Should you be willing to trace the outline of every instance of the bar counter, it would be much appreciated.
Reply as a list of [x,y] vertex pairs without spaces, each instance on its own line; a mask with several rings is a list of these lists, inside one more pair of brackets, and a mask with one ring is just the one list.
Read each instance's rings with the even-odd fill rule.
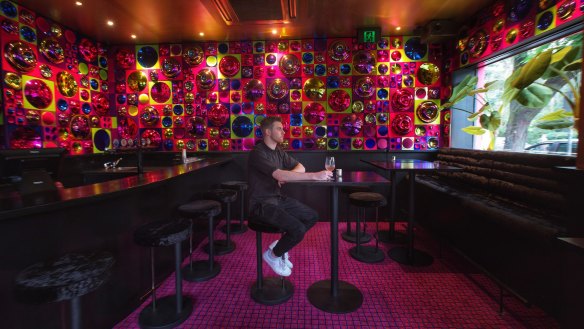
[[[93,202],[109,198],[119,197],[120,193],[129,193],[138,188],[154,188],[162,184],[169,183],[173,180],[182,175],[197,171],[205,168],[223,164],[231,160],[226,156],[225,158],[206,159],[186,164],[181,164],[163,167],[154,167],[148,168],[144,173],[118,179],[113,179],[105,182],[80,186],[71,188],[64,188],[58,189],[57,193],[50,193],[44,196],[47,200],[38,199],[34,202],[23,202],[17,195],[11,200],[6,200],[0,212],[0,220],[29,215],[38,212],[51,211],[55,209],[82,205],[87,202]],[[114,173],[116,169],[110,170],[102,170],[104,174],[108,174]],[[94,169],[93,173],[98,172]]]
[[[104,251],[112,253],[116,261],[110,279],[99,289],[82,297],[81,302],[83,310],[84,323],[91,323],[93,328],[110,328],[137,307],[149,289],[150,281],[150,250],[136,245],[133,240],[133,231],[144,222],[175,218],[177,206],[188,201],[195,192],[207,189],[223,180],[242,178],[234,167],[232,159],[227,156],[204,159],[196,162],[159,168],[142,174],[90,185],[59,189],[51,203],[29,206],[15,201],[13,208],[0,212],[0,304],[2,308],[3,328],[37,328],[40,322],[47,328],[60,327],[59,318],[68,319],[68,303],[52,303],[37,305],[22,304],[15,301],[13,291],[14,280],[19,271],[35,263],[57,258],[68,253],[87,253]],[[173,248],[156,248],[157,283],[173,271],[174,252]],[[205,235],[206,229],[195,226],[194,241],[201,241]],[[185,243],[183,250],[188,250]]]

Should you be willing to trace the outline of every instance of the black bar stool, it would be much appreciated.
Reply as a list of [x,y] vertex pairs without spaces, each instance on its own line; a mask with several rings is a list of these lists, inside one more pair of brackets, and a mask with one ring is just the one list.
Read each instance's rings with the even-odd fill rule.
[[[235,224],[229,224],[231,225],[230,229],[232,234],[239,234],[243,233],[248,230],[244,223],[244,218],[245,210],[244,212],[245,198],[245,191],[247,190],[248,186],[247,182],[243,181],[228,181],[220,184],[220,188],[230,189],[238,191],[240,198],[240,218],[239,223]],[[220,229],[224,232],[227,230],[225,226]]]
[[[139,325],[141,329],[148,328],[156,329],[163,328],[174,328],[185,321],[189,317],[193,310],[193,302],[191,298],[183,297],[182,292],[182,280],[180,266],[182,261],[181,250],[181,242],[187,239],[190,232],[190,222],[182,220],[162,220],[148,223],[141,226],[134,232],[134,240],[138,245],[150,247],[151,258],[152,290],[152,302],[141,311],[139,317]],[[175,295],[166,296],[160,299],[156,298],[155,277],[154,247],[160,247],[169,246],[174,244],[175,249]]]
[[36,304],[69,300],[71,309],[71,324],[70,328],[79,329],[83,328],[81,313],[81,302],[80,297],[98,288],[109,278],[114,261],[112,255],[108,253],[99,253],[95,254],[67,254],[55,260],[37,263],[28,267],[19,273],[16,278],[15,297],[17,301]]
[[250,218],[248,221],[248,225],[250,229],[256,232],[256,242],[257,274],[257,280],[251,286],[251,298],[258,303],[266,305],[274,305],[283,303],[290,299],[294,292],[294,287],[291,282],[283,277],[272,277],[264,278],[263,274],[262,243],[262,233],[282,233],[283,231],[276,227],[262,222],[256,218]]
[[385,197],[379,193],[369,192],[357,192],[349,195],[349,199],[351,204],[357,207],[357,217],[356,221],[358,227],[360,224],[360,212],[365,210],[365,208],[376,208],[376,228],[375,241],[376,239],[375,247],[371,246],[361,246],[362,243],[359,230],[357,231],[356,238],[356,246],[349,250],[350,255],[356,260],[367,263],[373,263],[382,261],[385,257],[383,252],[379,248],[379,241],[376,233],[379,232],[378,212],[378,208],[387,204]]
[[[215,189],[204,192],[198,193],[195,196],[196,199],[211,199],[222,203],[226,205],[226,219],[225,217],[226,225],[226,240],[214,240],[214,251],[215,255],[223,255],[231,253],[235,250],[236,244],[230,239],[231,233],[230,227],[231,219],[231,205],[237,198],[238,192],[230,189]],[[209,253],[209,245],[208,242],[202,249],[207,253]]]
[[[350,203],[347,203],[347,208],[346,231],[342,233],[341,237],[344,240],[351,243],[355,243],[357,239],[356,232],[357,228],[353,232],[351,228],[350,211]],[[360,192],[371,192],[371,188],[364,186],[345,186],[340,188],[340,192],[348,196],[353,193]],[[361,243],[368,243],[371,239],[371,235],[369,234],[363,229],[360,233]],[[360,227],[357,224],[356,227]]]
[[[221,213],[221,204],[214,200],[196,200],[183,205],[179,206],[178,210],[180,215],[190,219],[191,222],[189,257],[189,264],[182,268],[183,275],[185,280],[195,282],[200,282],[208,280],[218,275],[221,269],[220,264],[214,261],[213,221],[214,217]],[[209,256],[207,261],[202,261],[193,262],[192,257],[193,246],[192,237],[192,219],[208,218],[208,222]]]

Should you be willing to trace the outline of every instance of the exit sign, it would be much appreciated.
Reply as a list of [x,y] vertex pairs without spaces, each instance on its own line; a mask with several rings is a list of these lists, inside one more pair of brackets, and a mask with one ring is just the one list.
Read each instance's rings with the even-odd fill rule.
[[359,43],[375,43],[379,41],[381,36],[381,28],[379,27],[371,27],[367,28],[361,28],[357,30],[357,34],[358,34],[357,38]]

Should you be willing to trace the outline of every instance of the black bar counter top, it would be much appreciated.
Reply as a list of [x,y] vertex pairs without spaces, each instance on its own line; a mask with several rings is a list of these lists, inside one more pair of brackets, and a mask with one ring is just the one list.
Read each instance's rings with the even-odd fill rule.
[[[32,199],[24,200],[16,193],[11,196],[3,196],[0,211],[0,220],[8,219],[27,215],[38,212],[51,211],[57,208],[62,208],[80,205],[87,202],[93,202],[100,199],[118,197],[120,193],[127,193],[137,188],[155,188],[164,182],[174,179],[179,176],[205,168],[223,164],[232,160],[228,157],[204,159],[192,163],[172,165],[165,167],[147,167],[144,173],[122,178],[109,180],[105,182],[69,188],[59,188],[55,193],[51,192],[36,196]],[[115,169],[98,169],[90,172],[94,173],[113,174],[117,172],[127,174],[129,170],[113,168]]]

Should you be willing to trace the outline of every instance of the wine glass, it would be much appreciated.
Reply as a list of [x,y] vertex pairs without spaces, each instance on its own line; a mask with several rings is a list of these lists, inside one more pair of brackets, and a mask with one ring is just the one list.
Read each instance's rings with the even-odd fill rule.
[[329,157],[327,156],[325,160],[325,169],[328,171],[334,171],[335,167],[335,160],[333,156]]

